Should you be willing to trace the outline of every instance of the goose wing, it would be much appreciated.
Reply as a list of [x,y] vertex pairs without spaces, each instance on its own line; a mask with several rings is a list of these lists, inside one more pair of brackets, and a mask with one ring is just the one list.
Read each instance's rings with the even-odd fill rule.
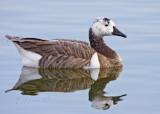
[[45,40],[34,38],[26,38],[12,37],[7,35],[6,37],[10,40],[17,44],[24,49],[28,51],[34,52],[42,56],[42,57],[39,62],[39,67],[42,68],[82,68],[82,67],[90,65],[90,60],[92,56],[95,52],[95,50],[89,46],[87,42],[79,41],[78,40],[62,39]]

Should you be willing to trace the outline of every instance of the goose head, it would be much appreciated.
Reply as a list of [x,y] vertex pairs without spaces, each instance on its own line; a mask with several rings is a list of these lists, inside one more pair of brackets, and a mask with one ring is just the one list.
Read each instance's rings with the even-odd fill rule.
[[91,27],[92,30],[95,36],[96,34],[97,37],[110,36],[115,35],[116,36],[120,36],[126,38],[127,36],[121,32],[116,28],[115,23],[111,20],[107,18],[101,17],[100,17],[96,19]]

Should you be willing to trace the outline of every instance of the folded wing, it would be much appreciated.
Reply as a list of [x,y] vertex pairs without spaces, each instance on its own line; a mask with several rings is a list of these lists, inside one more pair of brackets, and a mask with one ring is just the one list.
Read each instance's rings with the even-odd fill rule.
[[79,41],[78,40],[62,39],[45,40],[34,38],[26,38],[12,37],[7,35],[6,37],[10,40],[17,44],[22,48],[25,50],[33,52],[38,54],[42,56],[40,60],[39,61],[39,67],[42,68],[82,68],[85,66],[89,66],[90,64],[90,60],[92,56],[95,52],[95,50],[89,46],[87,42]]

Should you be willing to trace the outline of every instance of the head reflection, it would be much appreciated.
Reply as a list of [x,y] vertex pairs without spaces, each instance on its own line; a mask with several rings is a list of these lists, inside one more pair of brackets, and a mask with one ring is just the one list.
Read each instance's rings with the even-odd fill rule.
[[89,92],[89,99],[92,103],[92,107],[97,109],[104,110],[108,109],[117,104],[117,102],[122,100],[121,98],[124,96],[126,96],[126,94],[118,96],[105,96],[105,92],[103,91],[109,81],[113,80],[112,79],[111,77],[106,77],[108,78],[103,78],[98,80],[93,84],[92,84],[90,89]]
[[105,97],[104,94],[105,92],[103,91],[106,86],[110,81],[115,80],[116,80],[122,70],[122,67],[109,68],[105,69],[92,69],[88,70],[78,69],[40,69],[25,67],[23,67],[22,70],[19,80],[11,90],[21,90],[23,95],[37,95],[39,91],[40,92],[73,92],[78,90],[82,90],[90,88],[89,93],[89,99],[92,103],[92,107],[94,108],[101,109],[107,109],[116,104],[117,104],[117,102],[122,100],[121,97],[126,95]]

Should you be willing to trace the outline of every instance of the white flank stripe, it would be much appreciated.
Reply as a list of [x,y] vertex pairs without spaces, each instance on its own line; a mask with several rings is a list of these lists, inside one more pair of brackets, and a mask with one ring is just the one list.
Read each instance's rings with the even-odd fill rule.
[[100,66],[98,56],[96,52],[95,55],[94,53],[91,59],[90,68],[100,68]]
[[90,66],[85,66],[82,68],[86,69],[95,68],[100,68],[100,65],[97,53],[94,53],[92,56],[91,60],[90,61]]
[[33,67],[39,67],[39,60],[40,60],[42,56],[36,53],[29,51],[26,50],[20,47],[18,44],[14,43],[17,48],[22,59],[22,62],[24,66]]

